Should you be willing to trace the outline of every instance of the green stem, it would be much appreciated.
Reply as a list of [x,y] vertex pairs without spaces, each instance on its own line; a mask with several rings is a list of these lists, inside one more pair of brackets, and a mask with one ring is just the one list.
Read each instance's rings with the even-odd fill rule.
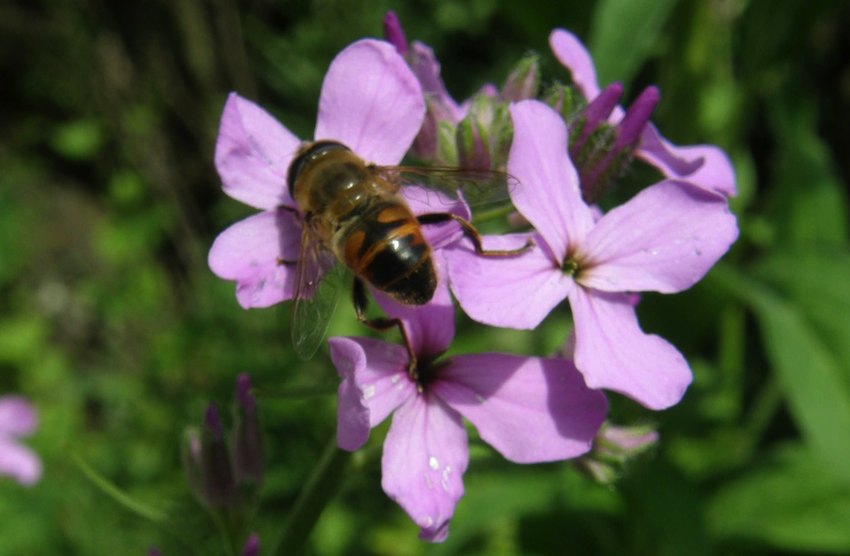
[[335,436],[326,447],[317,464],[284,523],[283,531],[276,549],[270,554],[283,556],[300,553],[311,532],[322,512],[342,486],[346,475],[345,471],[351,457],[351,453],[338,449]]

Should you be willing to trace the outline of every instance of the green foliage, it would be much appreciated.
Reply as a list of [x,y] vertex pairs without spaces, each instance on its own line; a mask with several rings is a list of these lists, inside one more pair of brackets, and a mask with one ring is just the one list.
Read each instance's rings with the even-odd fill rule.
[[[445,544],[429,547],[416,539],[416,527],[380,489],[380,445],[387,425],[374,431],[367,447],[347,463],[339,492],[314,526],[307,554],[735,554],[850,553],[850,252],[848,248],[848,70],[846,30],[850,14],[842,2],[600,0],[589,3],[412,2],[397,7],[378,0],[352,5],[339,1],[268,2],[84,3],[41,0],[0,7],[0,72],[4,78],[0,141],[0,393],[18,392],[35,401],[41,426],[29,443],[45,461],[44,479],[30,490],[0,478],[0,554],[142,554],[152,545],[169,554],[233,554],[247,531],[220,534],[229,517],[208,513],[191,498],[179,460],[184,428],[199,425],[207,402],[229,405],[237,372],[251,372],[266,438],[267,478],[251,526],[269,552],[334,431],[336,374],[323,350],[307,363],[296,359],[290,346],[289,306],[243,312],[234,299],[233,286],[210,275],[205,256],[217,232],[252,211],[223,195],[211,160],[218,119],[228,90],[256,99],[304,137],[312,132],[320,83],[331,57],[353,39],[380,35],[383,12],[396,8],[409,37],[433,45],[452,93],[462,100],[487,81],[500,83],[531,47],[540,55],[543,89],[568,78],[545,46],[551,28],[569,27],[592,47],[602,84],[621,80],[631,95],[653,82],[663,93],[654,121],[672,143],[716,143],[728,151],[736,166],[740,196],[732,201],[742,232],[738,244],[706,281],[679,296],[645,296],[639,308],[643,327],[671,339],[692,363],[696,380],[681,405],[655,415],[611,394],[612,418],[619,423],[652,423],[660,431],[660,447],[627,466],[613,488],[597,485],[568,463],[524,467],[510,464],[472,437],[472,457],[451,534]],[[534,332],[486,329],[460,317],[456,353],[500,349],[523,353],[550,353],[564,346],[570,315],[563,307]],[[364,334],[344,303],[329,326],[332,334]]]

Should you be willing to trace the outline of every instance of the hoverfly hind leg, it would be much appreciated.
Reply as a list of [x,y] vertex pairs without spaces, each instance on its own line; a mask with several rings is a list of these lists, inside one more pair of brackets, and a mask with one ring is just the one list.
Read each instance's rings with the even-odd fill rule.
[[465,236],[469,238],[472,242],[477,255],[487,257],[507,257],[520,255],[526,252],[534,246],[534,242],[532,238],[528,239],[525,245],[519,248],[506,250],[487,250],[483,248],[481,236],[475,227],[467,220],[454,214],[445,212],[447,213],[434,213],[419,215],[417,218],[420,224],[424,225],[444,223],[452,220],[456,222],[460,225]]
[[407,368],[408,374],[413,381],[417,382],[417,359],[413,347],[406,330],[401,320],[397,318],[381,318],[371,319],[366,317],[365,313],[368,306],[368,295],[363,280],[359,278],[355,277],[353,283],[352,295],[354,307],[357,319],[362,323],[372,329],[378,331],[385,331],[395,327],[399,329],[405,348],[408,353],[408,363]]

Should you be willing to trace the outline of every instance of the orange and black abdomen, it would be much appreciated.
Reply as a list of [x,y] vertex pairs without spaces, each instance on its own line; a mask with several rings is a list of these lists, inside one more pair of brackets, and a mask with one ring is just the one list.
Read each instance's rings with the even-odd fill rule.
[[340,239],[339,253],[345,263],[355,274],[402,303],[416,305],[427,303],[433,296],[437,281],[430,248],[422,234],[419,223],[408,207],[400,201],[386,198],[372,202],[367,214],[350,222],[350,226]]

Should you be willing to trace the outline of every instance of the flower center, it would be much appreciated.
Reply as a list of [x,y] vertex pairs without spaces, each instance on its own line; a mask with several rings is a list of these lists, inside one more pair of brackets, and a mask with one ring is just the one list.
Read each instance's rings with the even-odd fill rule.
[[438,375],[440,370],[449,363],[450,359],[445,359],[439,360],[442,352],[433,356],[427,357],[418,357],[415,366],[411,371],[411,378],[416,384],[418,392],[423,393],[427,391],[427,387]]
[[568,256],[562,264],[561,269],[564,273],[569,275],[575,279],[581,267],[579,262],[576,258]]

